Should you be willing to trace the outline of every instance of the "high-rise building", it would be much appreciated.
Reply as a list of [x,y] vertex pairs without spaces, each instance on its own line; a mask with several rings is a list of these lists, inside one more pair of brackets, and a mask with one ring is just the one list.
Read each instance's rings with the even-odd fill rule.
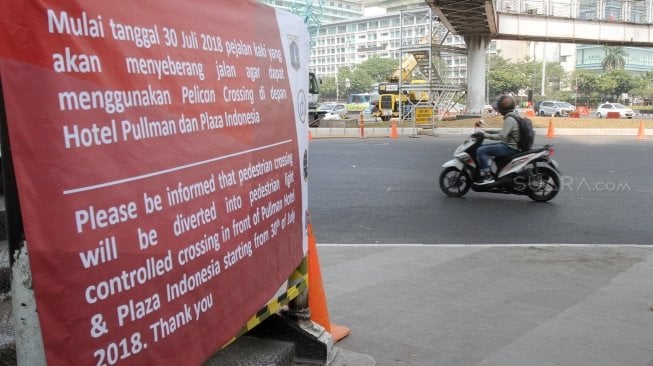
[[[579,7],[578,18],[589,20],[600,19],[610,21],[621,21],[639,23],[653,23],[653,0],[632,0],[628,1],[620,0],[580,0]],[[624,47],[624,70],[638,74],[653,70],[653,50],[649,48],[635,47]],[[600,72],[603,70],[602,66],[602,62],[607,52],[605,47],[601,45],[578,45],[576,51],[576,69]]]
[[[352,67],[374,57],[389,58],[397,59],[397,64],[405,51],[402,47],[402,41],[408,37],[419,38],[427,37],[431,33],[432,21],[429,8],[423,7],[409,12],[390,13],[324,24],[320,28],[308,27],[316,43],[312,46],[310,63],[313,70],[322,76],[335,76],[341,67]],[[458,54],[447,54],[441,55],[438,65],[446,65],[448,69],[444,72],[449,82],[456,84],[464,81],[467,72],[466,63],[466,56]],[[442,42],[442,46],[451,46],[464,47],[464,42],[461,36],[455,36],[448,34]],[[403,22],[404,29],[402,34],[401,27]],[[490,49],[494,51],[494,43]]]
[[325,23],[343,20],[360,17],[362,15],[363,7],[361,0],[257,0],[262,3],[293,12],[294,11],[301,12],[303,16],[308,15],[302,13],[311,12],[319,13],[321,23]]
[[[653,52],[650,48],[634,47],[623,47],[624,54],[624,70],[636,74],[641,74],[649,71],[653,71]],[[606,47],[598,45],[578,45],[576,50],[577,56],[576,65],[576,69],[581,70],[595,71],[598,72],[603,71],[603,60],[607,54]]]
[[365,8],[374,7],[385,8],[388,13],[394,13],[403,10],[418,8],[427,6],[425,0],[363,0],[363,5]]

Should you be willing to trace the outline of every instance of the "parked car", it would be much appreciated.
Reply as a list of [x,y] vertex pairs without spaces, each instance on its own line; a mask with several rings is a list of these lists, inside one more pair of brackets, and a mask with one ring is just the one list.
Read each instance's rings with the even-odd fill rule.
[[346,119],[348,112],[344,104],[336,103],[324,103],[318,107],[318,111],[325,111],[324,119]]
[[605,103],[600,105],[596,112],[597,118],[601,118],[608,115],[608,112],[619,112],[621,118],[626,118],[631,119],[634,115],[634,111],[619,103]]
[[542,101],[537,109],[537,114],[540,116],[550,116],[563,117],[568,115],[572,112],[575,111],[575,107],[569,103],[557,101]]

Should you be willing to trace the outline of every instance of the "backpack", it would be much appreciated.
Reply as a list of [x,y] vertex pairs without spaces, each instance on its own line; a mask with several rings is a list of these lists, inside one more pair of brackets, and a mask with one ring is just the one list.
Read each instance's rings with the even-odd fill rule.
[[511,115],[517,122],[519,129],[519,140],[517,144],[520,151],[529,151],[532,147],[535,135],[535,132],[532,125],[532,120],[526,117],[524,117],[516,113],[510,113],[505,116]]

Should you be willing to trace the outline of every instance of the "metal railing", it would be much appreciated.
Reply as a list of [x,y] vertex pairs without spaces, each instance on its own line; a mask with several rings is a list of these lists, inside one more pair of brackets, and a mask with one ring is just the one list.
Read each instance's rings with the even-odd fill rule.
[[495,10],[500,13],[515,13],[533,15],[592,20],[617,21],[636,23],[651,23],[653,18],[653,0],[533,0],[495,0]]

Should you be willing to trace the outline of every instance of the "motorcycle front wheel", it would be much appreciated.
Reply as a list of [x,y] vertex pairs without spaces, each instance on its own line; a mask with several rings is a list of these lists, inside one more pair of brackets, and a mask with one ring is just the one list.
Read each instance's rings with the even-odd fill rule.
[[560,189],[560,180],[557,174],[552,169],[545,167],[539,167],[537,174],[532,177],[529,183],[529,187],[530,191],[527,196],[533,200],[539,202],[545,202],[554,198],[558,193]]
[[442,191],[449,197],[460,197],[466,194],[470,188],[472,183],[471,178],[466,170],[460,170],[454,167],[448,167],[441,172],[439,179],[439,184]]

